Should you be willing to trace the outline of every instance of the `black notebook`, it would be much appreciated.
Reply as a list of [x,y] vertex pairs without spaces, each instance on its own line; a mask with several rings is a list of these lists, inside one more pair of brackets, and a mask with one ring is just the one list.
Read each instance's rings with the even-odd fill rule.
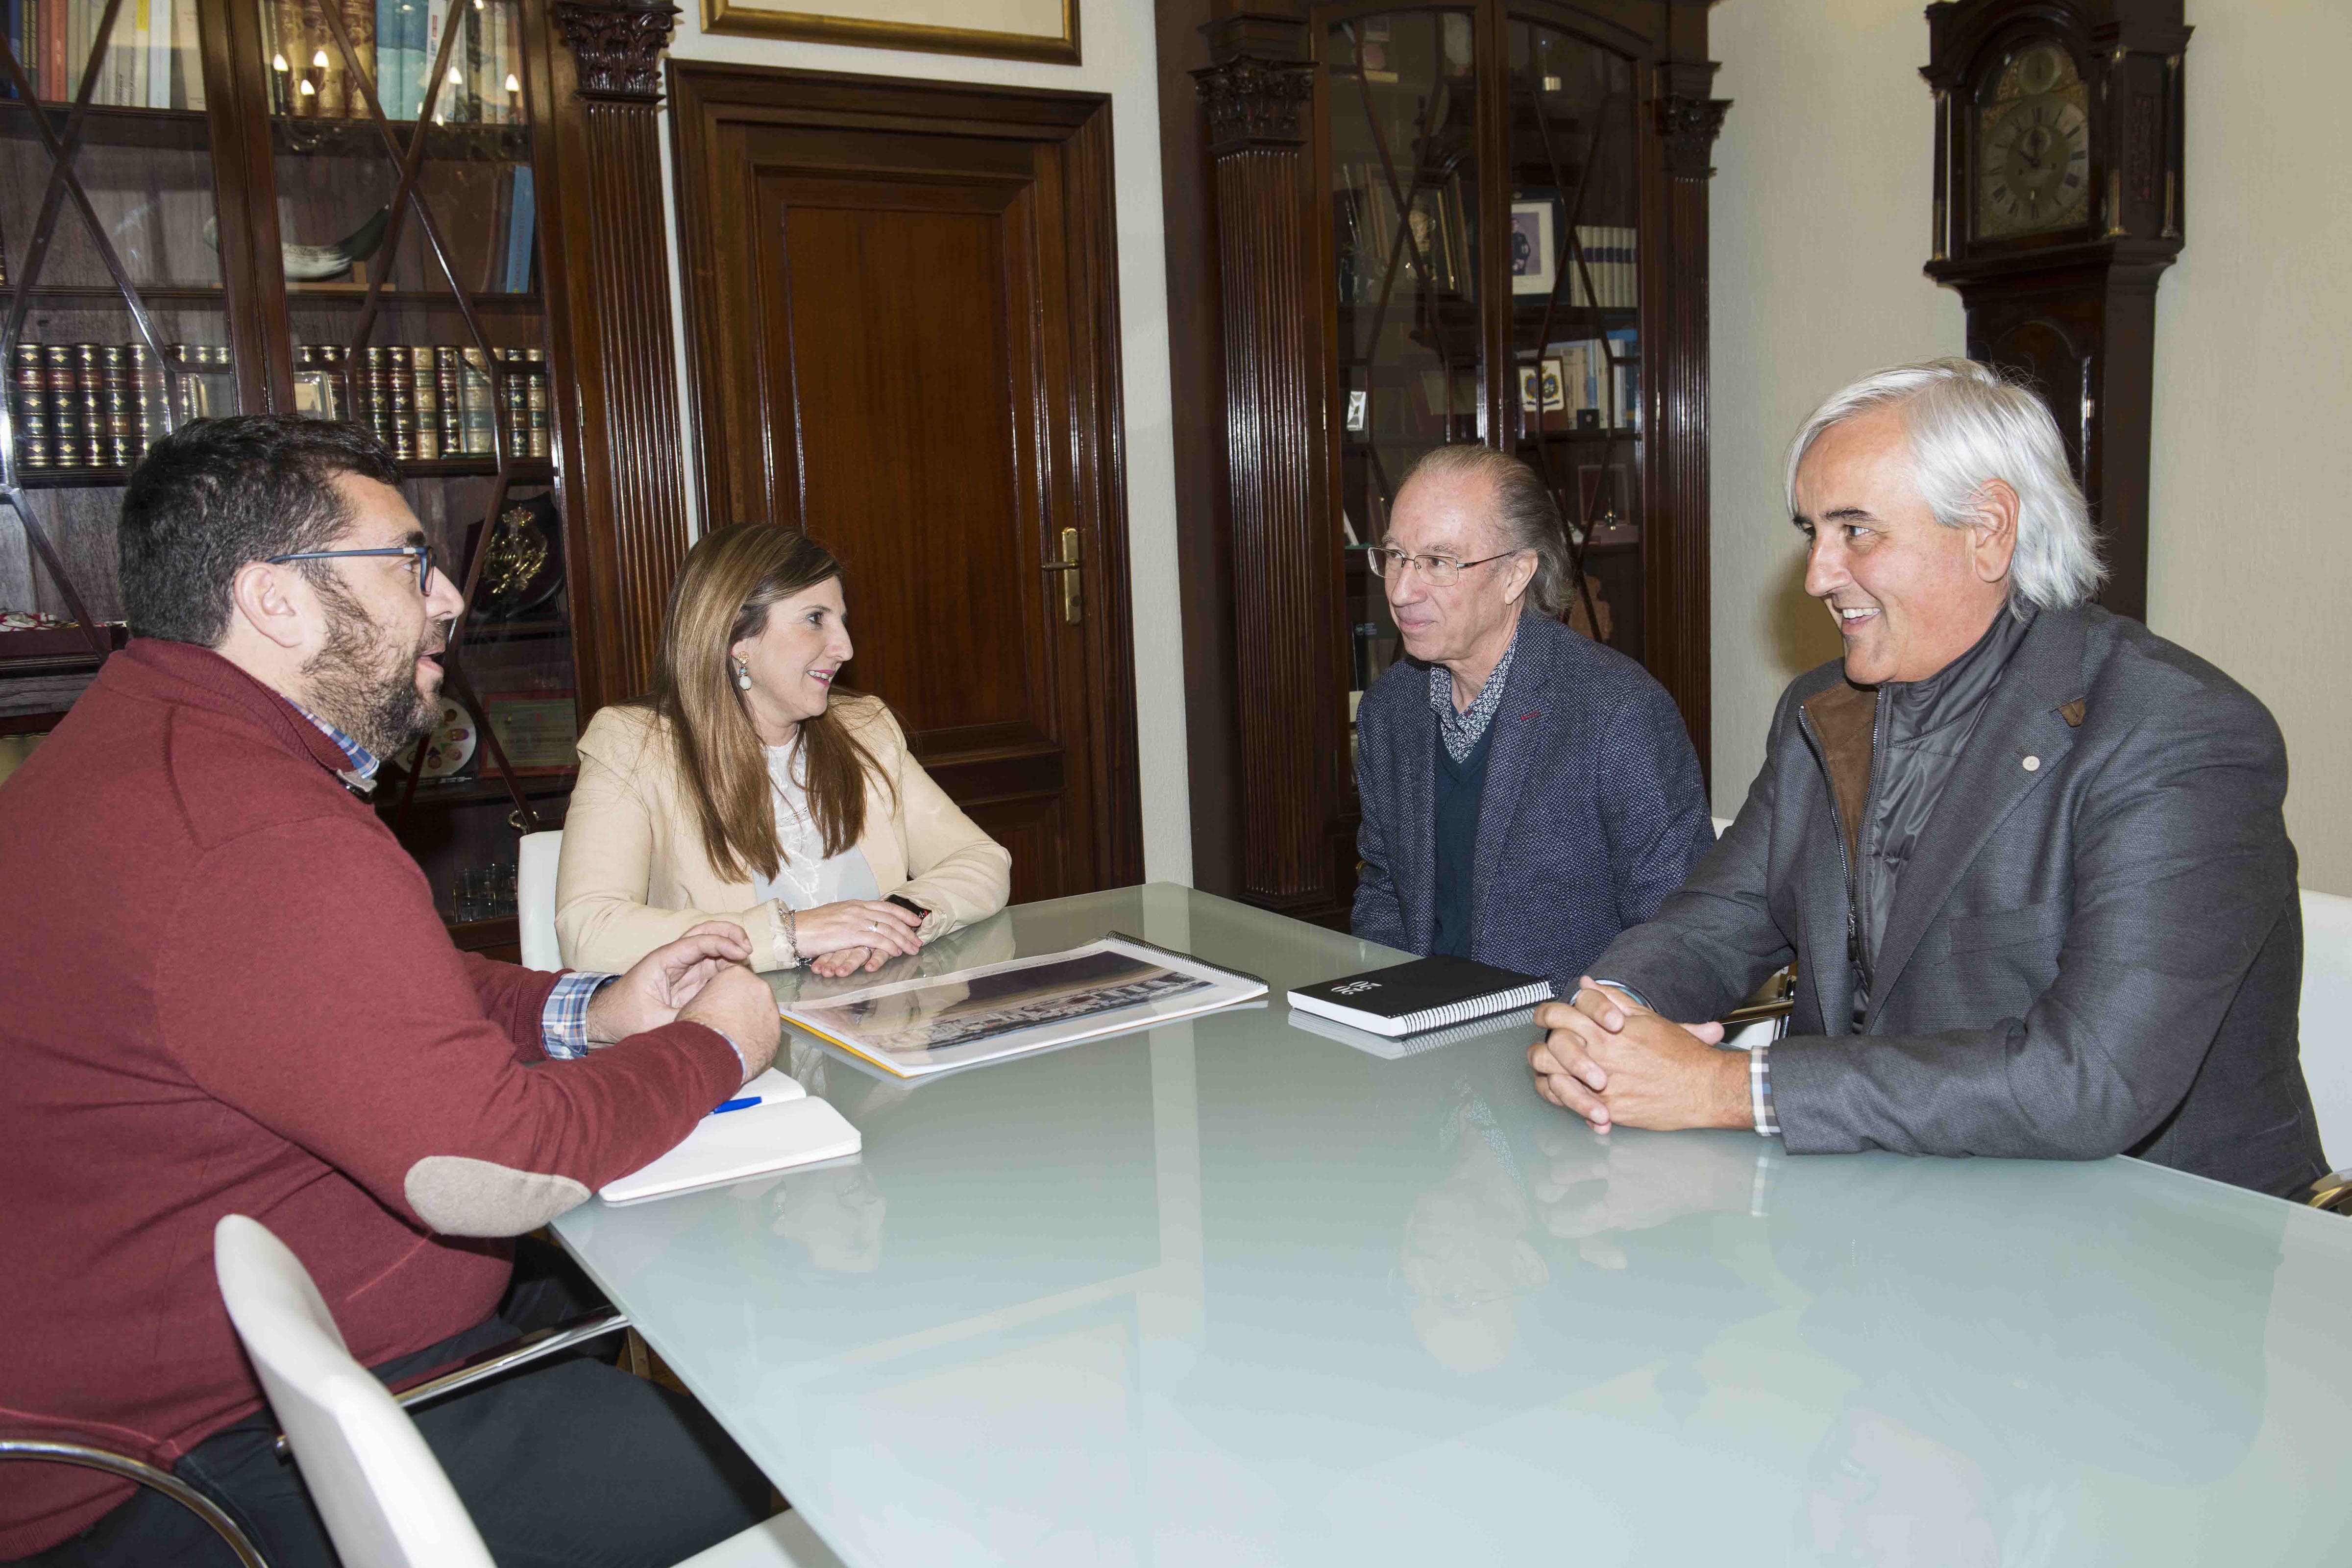
[[1551,982],[1458,957],[1440,954],[1293,991],[1287,998],[1292,1006],[1391,1037],[1453,1025],[1553,998]]

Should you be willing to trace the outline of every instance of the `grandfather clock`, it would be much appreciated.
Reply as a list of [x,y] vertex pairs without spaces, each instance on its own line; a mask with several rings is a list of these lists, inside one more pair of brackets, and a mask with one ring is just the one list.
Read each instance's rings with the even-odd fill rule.
[[2179,0],[1946,0],[1927,6],[1932,59],[1921,71],[1936,92],[1936,136],[1933,253],[1924,270],[1960,291],[1967,312],[1969,354],[2030,377],[2052,409],[2085,494],[2111,574],[2100,601],[2116,613],[2146,616],[2148,476],[2156,292],[2161,274],[2181,250],[2184,231],[2182,58],[2189,35]]

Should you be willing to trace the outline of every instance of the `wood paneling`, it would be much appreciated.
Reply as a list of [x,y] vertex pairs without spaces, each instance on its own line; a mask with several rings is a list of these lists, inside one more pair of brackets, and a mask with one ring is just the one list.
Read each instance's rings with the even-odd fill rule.
[[[1013,852],[1015,897],[1034,900],[1139,879],[1107,100],[738,68],[676,66],[679,187],[706,515],[714,521],[761,521],[803,528],[842,556],[856,654],[847,679],[891,702],[931,774]],[[1082,620],[1065,620],[1055,564],[1064,529],[1079,534]]]
[[551,387],[554,457],[562,472],[574,616],[596,630],[577,650],[582,714],[650,686],[667,598],[689,540],[678,479],[680,438],[659,160],[659,62],[676,11],[666,0],[554,0],[551,19],[565,47],[544,52],[532,88],[551,108],[551,132],[539,140],[543,273],[557,363],[570,367]]
[[1204,110],[1192,74],[1212,63],[1202,28],[1210,18],[1209,0],[1158,0],[1156,9],[1164,241],[1168,297],[1175,509],[1179,539],[1179,585],[1185,670],[1187,760],[1194,883],[1202,889],[1232,898],[1242,891],[1240,826],[1229,805],[1240,793],[1240,755],[1231,530],[1226,513],[1222,293]]

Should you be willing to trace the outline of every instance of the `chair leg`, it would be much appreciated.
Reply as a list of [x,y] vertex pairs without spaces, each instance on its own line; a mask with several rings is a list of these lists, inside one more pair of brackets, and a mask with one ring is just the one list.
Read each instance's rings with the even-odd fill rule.
[[649,1349],[635,1328],[625,1333],[623,1366],[629,1373],[642,1380],[652,1381]]

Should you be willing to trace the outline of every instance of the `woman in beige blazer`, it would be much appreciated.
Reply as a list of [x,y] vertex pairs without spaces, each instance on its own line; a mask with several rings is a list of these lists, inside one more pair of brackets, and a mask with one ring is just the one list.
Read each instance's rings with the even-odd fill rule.
[[616,973],[707,920],[728,921],[746,931],[757,971],[809,965],[828,976],[873,968],[1003,908],[1008,897],[1010,857],[956,806],[909,753],[902,728],[880,700],[834,689],[834,675],[853,656],[837,561],[801,532],[767,525],[740,524],[706,535],[689,553],[673,593],[653,695],[599,711],[579,742],[581,769],[565,823],[556,891],[558,940],[567,966]]

